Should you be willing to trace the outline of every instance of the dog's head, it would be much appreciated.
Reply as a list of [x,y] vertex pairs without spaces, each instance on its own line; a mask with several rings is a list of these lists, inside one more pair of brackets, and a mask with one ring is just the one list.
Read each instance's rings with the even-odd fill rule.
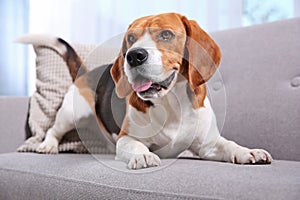
[[188,80],[191,91],[194,91],[212,76],[219,64],[221,55],[218,47],[211,37],[204,31],[199,26],[195,21],[189,20],[185,17],[175,13],[164,14],[149,16],[135,20],[129,27],[124,37],[121,51],[115,61],[111,70],[112,76],[116,85],[116,93],[120,98],[124,98],[132,92],[135,92],[141,99],[146,100],[162,97],[170,91],[176,82],[179,74],[183,75]]

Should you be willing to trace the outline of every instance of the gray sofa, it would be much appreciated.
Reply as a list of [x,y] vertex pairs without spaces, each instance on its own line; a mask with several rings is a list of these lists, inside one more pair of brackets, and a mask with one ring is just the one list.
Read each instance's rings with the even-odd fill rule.
[[218,119],[218,124],[224,136],[248,147],[255,148],[264,148],[272,154],[274,161],[271,165],[238,165],[194,159],[163,159],[162,167],[131,171],[127,169],[124,163],[114,160],[114,155],[100,155],[66,153],[55,155],[46,155],[31,153],[15,153],[16,148],[24,141],[26,134],[26,125],[29,97],[0,97],[0,199],[135,199],[300,199],[300,36],[300,18],[249,27],[213,33],[213,37],[222,49],[223,57],[219,71],[208,83],[210,96]]

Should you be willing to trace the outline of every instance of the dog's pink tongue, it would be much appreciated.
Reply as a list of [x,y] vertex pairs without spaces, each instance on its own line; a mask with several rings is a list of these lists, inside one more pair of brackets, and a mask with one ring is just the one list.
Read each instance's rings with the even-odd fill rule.
[[132,84],[132,87],[135,92],[143,92],[147,90],[151,87],[152,83],[152,81],[148,80],[144,80],[142,81],[138,81]]

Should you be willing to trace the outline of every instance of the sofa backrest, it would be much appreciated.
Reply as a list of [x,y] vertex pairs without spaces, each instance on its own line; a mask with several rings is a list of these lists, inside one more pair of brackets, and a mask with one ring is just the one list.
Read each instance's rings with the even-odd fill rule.
[[29,102],[29,97],[6,97],[2,96],[0,99],[0,112],[1,110],[0,119],[0,153],[15,152],[18,146],[19,146],[24,142],[26,135],[26,126],[27,126],[26,122],[28,110]]
[[287,20],[255,26],[224,31],[211,34],[219,45],[223,54],[219,72],[209,82],[209,89],[212,100],[212,104],[217,114],[219,125],[222,129],[222,135],[243,145],[253,148],[264,148],[270,151],[275,159],[300,160],[300,51],[300,17],[295,19]]

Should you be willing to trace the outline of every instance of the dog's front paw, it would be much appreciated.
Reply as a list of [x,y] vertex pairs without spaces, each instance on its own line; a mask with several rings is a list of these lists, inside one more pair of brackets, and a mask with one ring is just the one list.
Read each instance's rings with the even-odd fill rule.
[[57,139],[53,137],[48,137],[38,146],[39,147],[35,150],[39,153],[53,154],[57,154],[58,152],[58,143],[59,143]]
[[128,168],[131,169],[138,169],[150,167],[160,166],[161,162],[159,157],[155,154],[151,152],[149,153],[133,155],[128,164]]
[[238,149],[233,155],[231,161],[236,164],[269,164],[272,162],[272,158],[270,154],[266,151],[262,149],[248,149],[244,148],[242,149]]

